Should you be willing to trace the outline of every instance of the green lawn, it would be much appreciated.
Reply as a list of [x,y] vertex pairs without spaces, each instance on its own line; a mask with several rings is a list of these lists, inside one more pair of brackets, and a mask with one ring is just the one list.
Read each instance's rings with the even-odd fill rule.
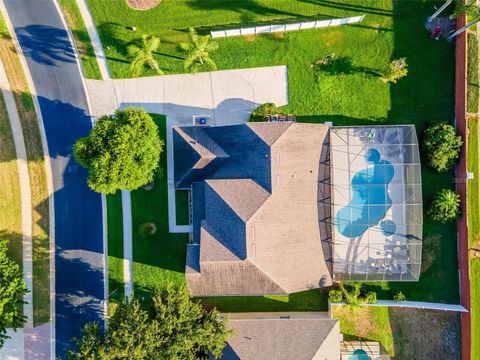
[[471,313],[472,335],[472,359],[479,359],[480,355],[480,260],[478,259],[472,260],[470,265],[471,283]]
[[[177,42],[187,40],[186,29],[190,26],[201,28],[257,23],[263,21],[309,17],[322,18],[367,14],[363,23],[356,25],[244,38],[240,37],[219,39],[219,50],[213,55],[220,69],[227,69],[288,64],[289,92],[289,104],[285,110],[297,114],[298,121],[311,122],[333,121],[335,125],[416,123],[419,136],[431,121],[448,121],[454,118],[454,46],[449,42],[432,40],[424,27],[425,18],[443,1],[418,1],[414,3],[405,1],[373,0],[361,2],[352,0],[335,1],[251,0],[235,1],[165,0],[155,9],[148,11],[136,11],[129,8],[123,0],[112,1],[88,0],[104,46],[113,78],[131,77],[125,48],[145,33],[159,36],[162,42],[156,57],[166,73],[183,73],[183,61],[177,47]],[[157,180],[152,191],[138,190],[132,194],[134,225],[134,276],[137,286],[147,287],[169,278],[183,281],[185,236],[169,234],[167,224],[166,179]],[[419,283],[377,283],[368,285],[378,292],[380,298],[391,298],[399,289],[411,300],[459,303],[458,289],[456,229],[455,223],[443,225],[424,218],[423,270]],[[352,74],[323,77],[316,83],[311,65],[321,57],[332,52],[350,58],[353,68]],[[422,169],[424,206],[425,210],[438,189],[452,186],[455,173],[438,174],[425,167]],[[409,67],[408,77],[392,85],[385,85],[374,73],[386,67],[391,59],[406,56]],[[272,307],[271,299],[249,297],[243,298],[207,299],[209,303],[220,304],[229,309],[253,309]],[[157,233],[150,239],[140,238],[136,231],[141,222],[153,221],[158,227]],[[323,298],[316,291],[304,293],[306,308],[322,307]],[[302,300],[294,304],[293,300],[289,306],[301,308]],[[137,26],[137,32],[128,30],[128,26]],[[153,71],[147,70],[145,75],[154,75]],[[312,305],[314,297],[319,301]],[[163,167],[166,158],[162,156]]]
[[467,77],[468,81],[467,92],[467,112],[477,113],[479,109],[479,81],[478,66],[479,68],[478,59],[478,40],[476,34],[468,33],[468,62]]
[[189,217],[188,196],[188,191],[184,190],[177,190],[175,199],[176,201],[176,215],[177,225],[188,225],[190,221]]
[[102,79],[98,63],[84,22],[77,4],[75,0],[60,0],[60,4],[72,33],[79,52],[82,65],[86,78],[93,79]]
[[[161,156],[160,168],[164,169],[155,178],[153,189],[147,191],[142,188],[131,193],[132,209],[133,256],[133,278],[136,291],[148,291],[156,285],[163,282],[169,281],[185,284],[184,270],[185,266],[186,246],[188,239],[188,234],[173,234],[168,232],[168,214],[166,160],[166,146]],[[138,230],[141,224],[152,221],[157,227],[156,233],[146,238],[141,237]],[[166,145],[166,128],[165,117],[152,115],[159,129],[159,133]]]
[[[480,248],[480,239],[479,214],[480,196],[479,189],[480,179],[478,150],[479,152],[478,131],[478,119],[474,117],[469,119],[468,124],[468,134],[469,132],[467,147],[468,145],[468,171],[474,173],[474,179],[469,181],[467,190],[469,239],[470,247]],[[478,359],[480,356],[480,260],[471,258],[470,266],[471,290],[471,313],[472,335],[472,359]]]
[[205,297],[201,299],[206,308],[215,307],[223,312],[247,312],[258,311],[262,312],[295,311],[328,311],[328,290],[322,290],[316,289],[303,292],[295,293],[288,296],[235,296],[213,297]]
[[107,196],[107,221],[108,243],[108,279],[110,299],[116,301],[123,299],[124,295],[123,259],[123,230],[122,207],[121,193],[117,192],[116,194]]

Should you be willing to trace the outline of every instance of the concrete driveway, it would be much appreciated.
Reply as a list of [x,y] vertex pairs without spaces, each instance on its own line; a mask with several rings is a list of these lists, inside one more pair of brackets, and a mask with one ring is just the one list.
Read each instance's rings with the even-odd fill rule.
[[279,106],[286,105],[288,101],[288,83],[286,66],[271,67],[231,70],[200,73],[193,75],[187,74],[104,81],[96,80],[87,80],[87,86],[89,91],[93,114],[97,116],[113,113],[116,109],[135,106],[144,108],[147,112],[167,115],[180,125],[187,125],[192,123],[192,115],[209,115],[214,121],[217,126],[245,122],[253,109],[261,103],[272,102]]

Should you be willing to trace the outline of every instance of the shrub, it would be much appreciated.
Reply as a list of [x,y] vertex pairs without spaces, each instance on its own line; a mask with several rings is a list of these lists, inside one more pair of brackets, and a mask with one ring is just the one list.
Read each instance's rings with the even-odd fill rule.
[[394,295],[394,300],[397,301],[405,301],[406,299],[405,295],[400,291],[398,292]]
[[460,197],[457,193],[450,189],[442,189],[436,193],[433,200],[427,213],[433,220],[438,221],[444,223],[454,220],[459,216],[460,212]]
[[364,302],[369,304],[373,304],[377,302],[377,296],[376,292],[370,291],[369,293],[368,291],[364,299]]
[[426,130],[424,134],[423,146],[423,150],[427,160],[428,165],[440,172],[444,172],[448,170],[453,166],[456,159],[458,158],[460,150],[463,144],[462,138],[456,134],[455,128],[449,124],[441,122],[434,124],[428,128]]
[[384,72],[382,76],[382,80],[386,83],[396,83],[400,79],[407,76],[408,72],[408,66],[406,62],[406,58],[404,57],[402,58],[396,59],[390,62],[389,66]]
[[266,116],[271,115],[280,114],[281,112],[276,106],[274,103],[264,103],[256,108],[251,114],[249,120],[249,121],[254,122],[259,122],[266,121]]
[[154,223],[148,222],[149,223],[144,223],[139,226],[139,235],[142,237],[147,237],[152,235],[156,233],[157,229],[156,225]]
[[329,293],[329,301],[333,303],[343,302],[343,294],[341,290],[330,290]]

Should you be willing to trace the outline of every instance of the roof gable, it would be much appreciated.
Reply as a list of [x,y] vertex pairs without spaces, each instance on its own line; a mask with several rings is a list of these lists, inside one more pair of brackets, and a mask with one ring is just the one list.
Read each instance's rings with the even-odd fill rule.
[[256,135],[260,137],[264,142],[270,146],[272,146],[279,137],[283,135],[286,130],[294,123],[290,122],[276,123],[273,127],[271,123],[253,122],[255,123],[248,123],[247,125],[250,129],[254,131]]
[[221,261],[240,261],[239,257],[235,255],[232,251],[223,245],[219,239],[219,237],[214,230],[209,224],[204,221],[202,221],[200,232],[200,240],[202,245],[200,251],[200,263],[204,262]]
[[321,359],[334,360],[340,358],[340,336],[337,319],[317,319],[231,319],[227,325],[236,332],[233,338],[229,339],[220,359],[225,360],[239,359],[246,360],[288,360],[292,359],[301,360],[309,360],[314,359],[320,348],[331,349],[328,353],[321,353]]
[[268,192],[251,179],[225,179],[223,180],[207,180],[206,182],[245,223],[260,207],[270,195]]

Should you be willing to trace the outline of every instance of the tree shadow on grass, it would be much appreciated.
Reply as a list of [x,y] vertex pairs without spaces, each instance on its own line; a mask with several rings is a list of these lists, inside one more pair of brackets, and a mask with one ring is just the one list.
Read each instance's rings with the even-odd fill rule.
[[357,118],[348,116],[340,115],[297,115],[296,118],[298,122],[312,123],[316,123],[333,122],[333,125],[351,126],[356,125],[380,125],[384,124],[387,120],[386,118]]
[[[302,2],[319,5],[320,6],[333,8],[345,11],[357,12],[375,15],[386,16],[393,16],[391,11],[375,7],[362,5],[344,4],[337,1],[327,0],[299,0]],[[363,2],[358,2],[361,4],[366,4]],[[366,2],[369,3],[374,4],[374,2]]]
[[214,11],[217,10],[227,11],[227,10],[238,13],[246,14],[250,13],[261,16],[276,15],[283,16],[287,15],[292,16],[299,16],[298,14],[286,11],[275,9],[270,8],[259,4],[256,0],[239,0],[235,1],[213,0],[206,1],[200,0],[189,0],[186,4],[193,9]]
[[197,298],[202,301],[203,306],[208,309],[215,308],[221,312],[276,312],[281,311],[285,312],[290,311],[328,311],[328,291],[331,289],[313,289],[311,290],[295,293],[289,295],[273,296],[227,296],[203,297]]

